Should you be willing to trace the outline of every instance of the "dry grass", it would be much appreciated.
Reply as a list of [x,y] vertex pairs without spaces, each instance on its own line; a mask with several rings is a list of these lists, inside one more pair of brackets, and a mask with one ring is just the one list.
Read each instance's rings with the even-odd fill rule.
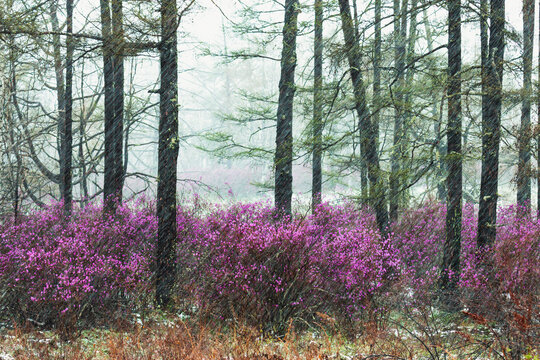
[[[225,328],[210,324],[190,323],[173,316],[148,318],[143,324],[122,324],[113,329],[94,329],[81,331],[75,338],[67,340],[57,332],[49,331],[42,331],[30,327],[13,329],[0,332],[0,360],[27,359],[43,360],[56,359],[84,360],[88,359],[149,360],[157,359],[269,360],[309,360],[313,359],[330,360],[353,360],[375,359],[382,360],[437,359],[426,352],[425,345],[403,332],[388,328],[384,328],[377,324],[364,324],[362,333],[354,339],[345,336],[321,321],[321,328],[317,331],[297,333],[291,327],[283,339],[263,338],[256,329],[240,326]],[[439,344],[430,344],[440,347],[441,359],[464,359],[469,358],[450,353]],[[462,337],[462,343],[473,342],[468,333]],[[485,352],[483,358],[495,358]],[[529,359],[539,359],[536,354]]]
[[49,331],[42,331],[28,327],[5,331],[0,336],[0,359],[37,359],[41,360],[60,359],[82,360],[87,359],[115,359],[122,360],[149,359],[189,359],[249,360],[322,359],[338,359],[336,348],[342,345],[329,337],[309,341],[290,331],[284,339],[278,340],[263,339],[255,329],[237,326],[229,330],[214,328],[208,325],[191,325],[179,319],[172,321],[149,321],[142,325],[134,325],[129,328],[110,330],[97,329],[82,331],[77,338],[64,341],[58,333]]

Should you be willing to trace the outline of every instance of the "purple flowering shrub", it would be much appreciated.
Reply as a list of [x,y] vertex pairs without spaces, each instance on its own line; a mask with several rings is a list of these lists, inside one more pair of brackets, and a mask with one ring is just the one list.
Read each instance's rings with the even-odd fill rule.
[[327,289],[337,288],[341,290],[335,311],[344,312],[350,315],[366,310],[368,306],[372,306],[372,299],[384,293],[397,278],[396,270],[400,267],[400,260],[391,239],[382,239],[377,227],[374,214],[366,210],[359,210],[351,203],[340,206],[330,206],[326,204],[319,205],[314,214],[309,218],[308,231],[309,236],[314,238],[318,245],[314,250],[315,261],[320,268],[325,270],[321,274],[321,280]]
[[[405,212],[402,217],[392,228],[391,240],[397,250],[400,261],[400,273],[404,284],[408,291],[412,291],[417,299],[422,299],[436,289],[438,277],[439,277],[445,239],[446,217],[446,205],[439,203],[429,203],[421,207]],[[476,254],[476,243],[477,217],[473,205],[467,204],[463,207],[461,253],[460,261],[462,270],[460,281],[462,286],[467,287],[480,284],[484,278],[477,273]]]
[[[526,213],[525,209],[512,206],[499,209],[497,235],[493,244],[485,248],[478,249],[476,245],[476,236],[478,220],[474,207],[468,203],[463,209],[462,239],[460,263],[461,269],[459,281],[461,301],[470,317],[482,324],[493,322],[502,328],[511,347],[519,346],[524,349],[531,339],[539,336],[537,324],[540,320],[540,221]],[[445,238],[445,227],[446,207],[442,204],[428,204],[420,208],[407,212],[394,227],[392,236],[394,244],[399,253],[402,279],[401,288],[397,289],[402,295],[408,292],[413,295],[406,302],[430,302],[436,289]]]
[[498,216],[497,238],[494,244],[478,254],[476,262],[465,269],[463,278],[470,278],[473,274],[482,281],[462,282],[466,287],[462,296],[464,302],[468,309],[467,314],[480,323],[493,322],[501,331],[501,341],[514,352],[524,351],[528,348],[534,348],[540,335],[540,329],[538,325],[540,321],[540,220],[534,218],[526,212],[525,208],[513,206],[500,209]]
[[[372,213],[349,204],[331,206],[327,204],[319,205],[313,215],[279,219],[269,204],[261,203],[224,206],[212,205],[197,197],[177,210],[178,239],[177,256],[178,273],[177,290],[178,305],[183,301],[189,310],[204,317],[225,320],[242,320],[267,332],[285,332],[291,320],[296,324],[319,322],[319,312],[343,322],[361,320],[366,313],[385,309],[406,296],[407,302],[431,300],[437,285],[445,235],[445,205],[432,203],[405,212],[399,222],[394,225],[388,239],[382,239]],[[154,248],[158,231],[154,205],[144,202],[120,205],[115,216],[104,216],[102,206],[91,205],[75,210],[69,222],[63,217],[61,204],[55,204],[22,218],[17,224],[6,220],[0,224],[0,310],[23,321],[29,319],[50,325],[69,319],[107,319],[119,314],[121,309],[132,310],[137,306],[150,307],[153,293]],[[463,303],[471,313],[487,317],[490,311],[496,311],[506,323],[516,328],[527,329],[538,322],[540,270],[540,221],[513,207],[500,209],[496,243],[485,249],[476,249],[477,216],[473,205],[465,205],[463,213],[461,268],[459,283]]]
[[200,307],[203,312],[225,319],[241,319],[257,326],[263,326],[263,330],[279,332],[285,331],[289,321],[301,320],[310,322],[317,311],[337,316],[351,317],[361,311],[382,286],[388,275],[388,270],[397,261],[388,243],[381,241],[373,218],[356,210],[351,206],[338,206],[320,205],[314,215],[308,217],[279,220],[274,216],[274,209],[264,204],[239,204],[226,208],[216,208],[195,227],[189,217],[182,217],[180,224],[191,223],[188,227],[194,230],[185,240],[190,242],[191,253],[187,258],[192,260],[181,267],[192,269],[189,278]]
[[[477,249],[476,240],[478,219],[474,206],[466,203],[463,208],[463,215],[460,265],[461,269],[459,284],[462,289],[474,289],[480,291],[486,291],[496,283],[500,291],[519,293],[531,293],[534,285],[539,285],[540,221],[517,210],[515,206],[506,207],[499,210],[497,237],[493,245],[489,248]],[[431,203],[417,209],[406,212],[400,220],[393,228],[392,241],[399,253],[401,272],[411,289],[420,292],[432,291],[437,284],[445,239],[446,217],[446,208],[444,204]]]
[[108,311],[118,305],[118,300],[151,288],[149,281],[151,277],[149,261],[152,257],[157,224],[154,216],[149,210],[131,208],[126,205],[119,206],[116,216],[103,216],[102,206],[89,205],[83,209],[76,209],[71,222],[66,220],[62,213],[62,204],[53,204],[26,217],[23,222],[4,227],[0,234],[0,284],[5,291],[2,299],[11,312],[24,321],[30,318],[37,322],[53,325],[60,320]]
[[540,283],[540,221],[535,219],[530,215],[525,213],[525,210],[512,206],[502,210],[499,216],[499,226],[496,243],[493,250],[494,262],[498,270],[495,274],[495,279],[502,291],[523,296],[537,294],[540,290],[538,287]]

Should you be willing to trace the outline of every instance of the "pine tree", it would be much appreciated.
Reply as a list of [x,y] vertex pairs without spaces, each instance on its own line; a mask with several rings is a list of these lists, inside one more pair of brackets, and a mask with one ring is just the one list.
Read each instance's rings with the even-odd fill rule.
[[483,107],[482,130],[482,165],[477,246],[481,247],[493,243],[496,235],[497,204],[498,192],[499,153],[501,130],[502,97],[503,64],[504,56],[505,0],[490,0],[490,22],[489,51],[487,63],[483,69],[485,80],[486,92]]
[[460,268],[461,231],[462,225],[462,142],[461,93],[461,9],[460,0],[449,0],[448,5],[449,12],[448,19],[448,118],[447,143],[447,164],[448,168],[447,189],[446,238],[443,253],[443,259],[441,271],[440,286],[443,293],[445,303],[455,309],[457,305],[455,301]]
[[158,190],[157,194],[158,240],[156,250],[157,269],[156,276],[156,304],[164,307],[170,304],[176,273],[175,257],[176,253],[175,246],[177,238],[176,205],[177,163],[179,149],[178,134],[178,77],[177,28],[178,20],[176,0],[161,0],[161,34],[160,59],[160,108],[158,158]]
[[276,139],[276,147],[274,164],[275,166],[275,205],[278,212],[284,214],[290,214],[292,203],[292,182],[293,138],[292,130],[293,114],[293,106],[295,90],[295,70],[297,61],[296,50],[297,24],[299,5],[298,0],[285,0],[285,16],[283,30],[281,66],[281,74],[279,84],[279,94],[277,116]]

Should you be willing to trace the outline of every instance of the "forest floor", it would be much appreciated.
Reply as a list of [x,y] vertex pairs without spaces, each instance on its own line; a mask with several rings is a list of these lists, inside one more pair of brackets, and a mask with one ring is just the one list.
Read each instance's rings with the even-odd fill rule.
[[[510,359],[502,346],[488,329],[479,327],[467,320],[459,324],[455,322],[443,324],[431,317],[429,324],[419,322],[420,319],[400,319],[398,326],[365,326],[361,334],[352,337],[321,323],[321,328],[298,332],[291,329],[281,338],[262,337],[255,329],[238,326],[226,328],[185,321],[179,316],[160,313],[148,317],[144,322],[139,320],[132,323],[125,323],[113,328],[94,328],[67,333],[63,331],[40,330],[29,325],[25,328],[7,327],[0,331],[0,360],[29,359],[43,360],[56,359],[80,360],[85,359],[172,359],[267,360],[333,359],[348,360],[377,359],[381,360],[438,359]],[[529,350],[521,359],[539,360],[539,352]]]

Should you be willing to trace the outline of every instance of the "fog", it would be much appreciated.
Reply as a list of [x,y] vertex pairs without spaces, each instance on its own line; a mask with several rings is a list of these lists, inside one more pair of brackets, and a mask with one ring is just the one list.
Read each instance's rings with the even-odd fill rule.
[[[246,9],[255,4],[251,1],[201,0],[182,17],[179,29],[179,108],[181,145],[178,166],[180,197],[189,197],[192,193],[204,194],[214,201],[247,200],[251,201],[270,198],[273,184],[273,150],[275,146],[275,116],[279,77],[280,37],[283,8],[278,2],[263,2],[254,9],[266,11],[255,20],[245,19]],[[125,185],[127,197],[144,192],[151,197],[155,196],[155,177],[157,173],[157,147],[159,59],[156,51],[142,51],[133,56],[125,56],[126,131],[128,135],[127,176]],[[300,17],[300,34],[298,41],[297,92],[293,130],[295,139],[294,180],[294,194],[297,204],[309,202],[311,187],[311,155],[305,144],[306,135],[309,131],[312,77],[313,19],[311,4],[303,2]],[[52,65],[43,63],[41,70],[29,66],[27,72],[20,75],[19,85],[27,100],[30,122],[41,161],[55,169],[57,139],[53,131],[41,132],[45,128],[50,128],[57,108]],[[85,129],[92,134],[103,130],[100,121],[103,100],[88,95],[98,93],[103,85],[100,58],[93,41],[77,47],[74,94],[82,99],[73,106],[75,121],[88,112],[90,107],[96,107]],[[337,156],[348,156],[355,145],[355,139],[346,139],[323,157],[323,196],[329,200],[359,193],[359,174],[354,168],[341,166]],[[478,199],[480,175],[479,97],[468,94],[464,101],[464,127],[471,130],[465,141],[465,187],[470,199]],[[519,122],[520,106],[513,104],[503,109],[503,124],[507,132],[501,147],[501,166],[499,190],[502,204],[514,201],[516,168],[515,129]],[[345,71],[340,64],[343,60],[334,54],[342,40],[336,7],[327,7],[325,11],[325,46],[324,81],[335,84]],[[75,32],[100,34],[99,7],[95,1],[81,0],[75,7]],[[521,85],[520,65],[521,44],[518,36],[507,40],[504,87],[517,90]],[[463,30],[463,63],[469,65],[478,64],[480,54],[478,22],[465,19]],[[373,33],[372,2],[358,1],[358,10],[362,44],[368,52]],[[446,10],[432,6],[427,13],[436,47],[446,42]],[[382,168],[389,171],[389,146],[392,134],[392,109],[382,110],[381,139]],[[350,130],[355,121],[349,105],[341,103],[341,120],[324,131],[339,134]],[[421,202],[433,196],[435,190],[433,184],[421,179],[410,188],[411,202]],[[522,30],[521,9],[513,1],[507,1],[507,19],[510,31],[520,35]],[[140,28],[141,20],[133,17],[140,3],[126,3],[125,29],[133,26],[144,39],[156,39]],[[390,54],[392,45],[384,40],[393,32],[391,4],[387,3],[383,13],[383,52]],[[414,50],[419,57],[428,52],[422,13],[418,14],[418,39]],[[20,37],[19,60],[29,62],[46,52],[45,46],[38,52],[24,50],[24,45],[35,41]],[[89,193],[97,193],[102,186],[103,176],[100,165],[91,177]],[[55,187],[36,180],[34,186],[42,196],[59,197]],[[267,24],[266,33],[246,31],[242,35],[241,28],[252,25],[257,21]],[[100,150],[101,140],[94,136],[85,150],[95,157]],[[443,48],[434,52],[443,70],[447,51]],[[46,13],[38,26],[51,26]],[[74,193],[76,199],[81,198],[82,190],[75,184]],[[41,103],[42,111],[30,106],[33,102]],[[370,63],[366,60],[366,70],[369,84]],[[75,181],[80,175],[76,168],[74,174]],[[7,73],[7,64],[3,69],[4,79]],[[386,62],[390,65],[392,57],[388,55]],[[388,90],[388,84],[383,84],[383,91]],[[537,123],[534,110],[532,123]],[[477,5],[471,3],[469,8],[476,9]],[[15,3],[14,8],[26,6]],[[533,181],[533,194],[537,184]]]

